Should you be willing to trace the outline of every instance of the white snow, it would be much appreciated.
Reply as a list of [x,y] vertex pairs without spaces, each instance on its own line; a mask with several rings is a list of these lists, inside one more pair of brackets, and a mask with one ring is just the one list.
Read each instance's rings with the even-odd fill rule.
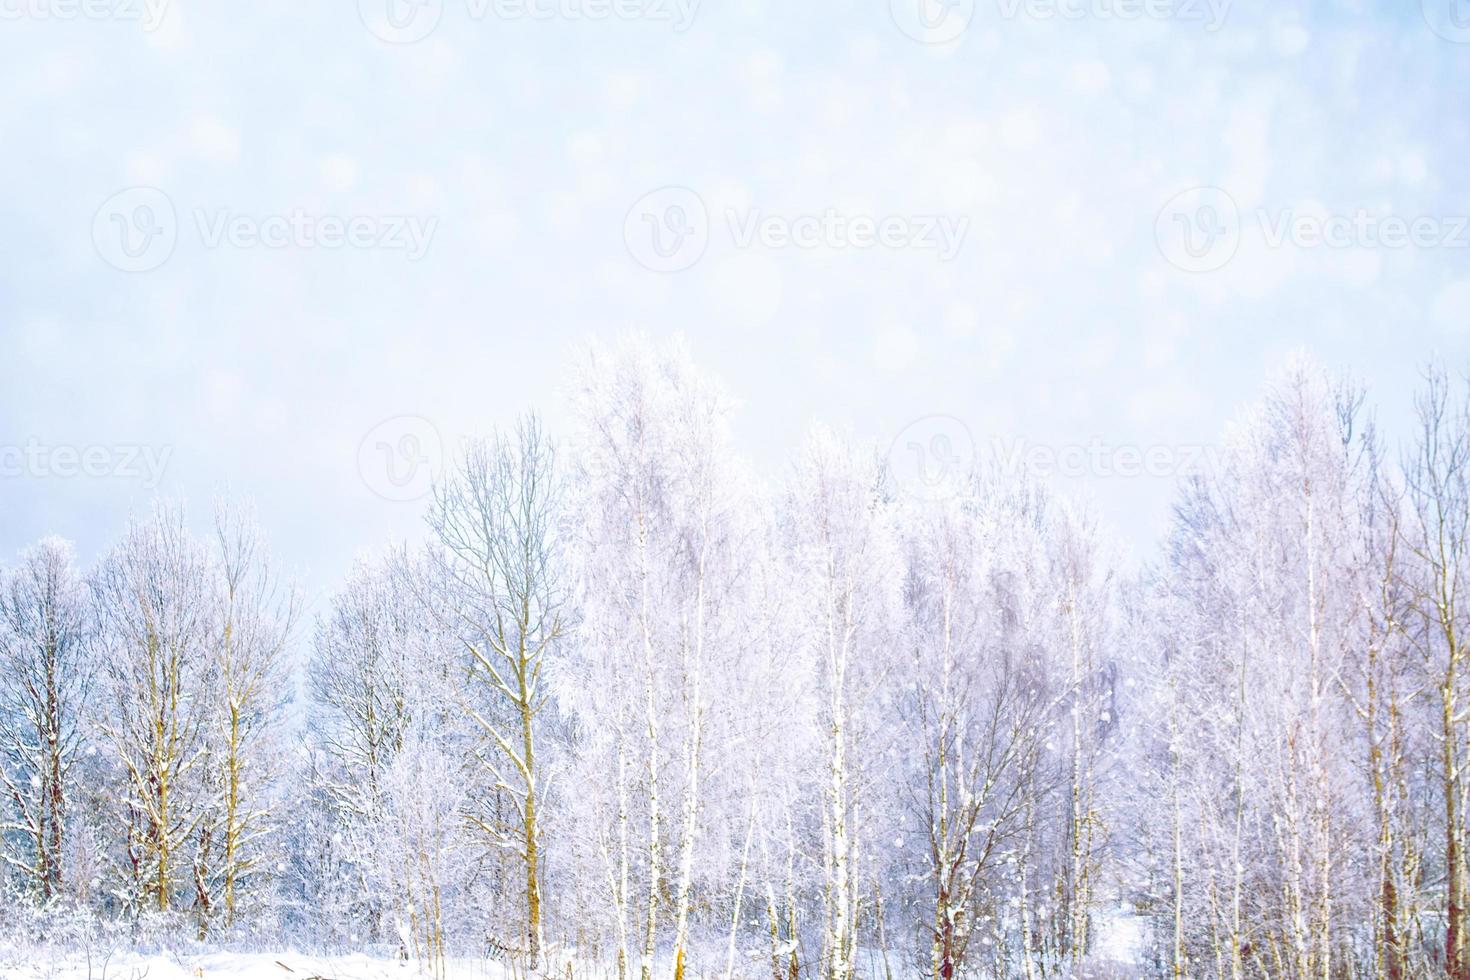
[[1142,962],[1145,948],[1145,921],[1125,906],[1119,906],[1098,913],[1098,938],[1097,953],[1102,960],[1118,964],[1138,964]]
[[[58,959],[38,959],[24,965],[0,961],[0,980],[407,980],[436,976],[427,964],[361,955],[325,957],[283,952],[184,954],[145,954],[120,952],[108,957],[94,953],[90,961],[78,953]],[[498,960],[449,958],[445,965],[444,980],[505,980],[511,974]]]

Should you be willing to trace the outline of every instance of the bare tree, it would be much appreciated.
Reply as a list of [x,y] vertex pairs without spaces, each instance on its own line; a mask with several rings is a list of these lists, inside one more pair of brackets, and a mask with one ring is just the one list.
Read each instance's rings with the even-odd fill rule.
[[88,610],[85,593],[74,568],[71,545],[50,537],[23,554],[16,569],[0,578],[0,781],[10,813],[0,820],[0,834],[19,836],[20,846],[0,851],[6,863],[19,870],[41,904],[49,902],[61,892],[73,769],[83,740],[81,722],[94,671],[88,653]]
[[1233,435],[1219,471],[1191,483],[1180,502],[1163,584],[1161,646],[1168,653],[1162,701],[1169,713],[1167,786],[1173,805],[1175,969],[1211,967],[1220,976],[1332,977],[1354,968],[1361,957],[1361,933],[1376,911],[1371,866],[1348,855],[1373,850],[1371,786],[1361,763],[1368,753],[1349,680],[1360,676],[1364,651],[1384,642],[1373,611],[1384,582],[1383,533],[1372,531],[1374,482],[1357,429],[1361,397],[1311,365],[1297,362],[1273,384],[1259,407]]
[[[211,855],[201,840],[201,857],[196,863],[196,890],[203,932],[212,913],[221,913],[227,926],[235,921],[241,890],[258,873],[263,855],[261,844],[270,831],[271,786],[278,767],[279,727],[286,693],[285,660],[287,645],[299,615],[299,599],[293,586],[278,579],[252,516],[223,500],[216,505],[213,579],[219,611],[217,627],[214,682],[215,716],[206,737],[212,747],[211,761],[217,768],[218,796],[205,820],[209,825],[210,843],[218,845]],[[216,895],[223,908],[215,910]]]
[[307,672],[314,712],[311,732],[333,764],[323,769],[319,791],[329,802],[333,833],[343,839],[340,848],[355,879],[354,906],[361,911],[367,932],[375,940],[381,937],[383,905],[376,893],[363,890],[371,861],[359,845],[386,807],[386,779],[411,721],[410,683],[412,646],[408,618],[411,613],[393,589],[393,575],[386,567],[360,563],[343,589],[333,598],[331,611],[317,623]]
[[1440,788],[1444,807],[1445,965],[1451,979],[1470,978],[1470,925],[1467,921],[1467,867],[1465,831],[1467,782],[1464,776],[1467,712],[1465,695],[1467,643],[1459,590],[1470,556],[1470,399],[1453,397],[1448,376],[1438,366],[1426,370],[1426,386],[1416,400],[1418,436],[1404,465],[1406,519],[1401,524],[1401,536],[1413,562],[1406,570],[1405,586],[1411,590],[1414,622],[1410,635],[1431,670],[1438,695],[1437,738],[1440,744]]
[[1009,545],[970,484],[961,496],[927,503],[904,520],[908,562],[906,595],[909,617],[906,633],[913,652],[912,689],[906,698],[906,739],[917,756],[908,797],[922,831],[928,883],[929,968],[932,977],[948,980],[965,974],[971,941],[1000,882],[992,879],[1008,847],[1018,840],[1034,779],[1049,718],[1044,692],[1025,676],[1024,651],[1006,558]]
[[104,561],[92,584],[102,621],[107,715],[102,727],[123,772],[122,814],[125,836],[125,873],[131,885],[130,899],[142,907],[166,911],[173,907],[173,893],[182,869],[182,852],[205,812],[198,770],[204,746],[211,647],[217,632],[217,609],[210,590],[207,554],[187,533],[181,508],[160,506],[149,520],[133,522],[123,540]]
[[807,438],[787,503],[792,564],[800,591],[796,610],[802,654],[812,659],[821,699],[820,726],[824,761],[822,835],[825,910],[824,975],[830,980],[849,980],[854,975],[860,905],[864,891],[857,865],[862,851],[862,766],[871,747],[862,743],[863,721],[874,705],[873,696],[899,615],[899,561],[891,520],[880,490],[880,473],[836,433],[818,429]]
[[513,827],[480,813],[471,817],[496,846],[513,846],[524,865],[525,941],[532,965],[538,961],[544,940],[540,818],[545,777],[537,762],[538,724],[548,699],[543,682],[546,657],[564,633],[566,600],[557,564],[554,532],[560,511],[554,452],[537,419],[532,415],[521,422],[513,435],[470,444],[448,482],[436,490],[429,521],[443,550],[448,591],[446,606],[471,658],[471,690],[465,705],[488,742],[476,755],[491,777],[496,791],[511,795],[517,815]]

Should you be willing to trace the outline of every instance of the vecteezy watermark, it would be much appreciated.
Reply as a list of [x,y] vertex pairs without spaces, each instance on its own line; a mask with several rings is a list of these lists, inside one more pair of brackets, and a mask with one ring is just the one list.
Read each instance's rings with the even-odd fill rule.
[[1435,34],[1450,42],[1464,44],[1470,43],[1470,3],[1465,0],[1421,0],[1421,12],[1426,23]]
[[743,212],[731,209],[724,213],[736,248],[748,248],[757,243],[769,249],[792,247],[803,249],[861,250],[877,247],[898,250],[935,251],[940,261],[950,261],[960,252],[969,226],[969,216],[944,214],[896,215],[846,214],[834,208],[828,208],[821,212],[791,215],[765,213],[758,209],[749,209]]
[[1233,0],[995,0],[1000,16],[1007,20],[1025,19],[1045,21],[1114,21],[1118,22],[1163,21],[1200,25],[1207,32],[1216,32],[1224,25]]
[[1218,472],[1220,449],[1215,446],[1155,444],[1151,445],[1113,444],[1095,437],[1086,443],[1059,445],[1033,444],[1023,439],[1008,440],[998,438],[992,441],[990,448],[992,464],[1007,477],[1121,478],[1178,478]]
[[256,216],[236,213],[226,209],[196,209],[193,214],[196,227],[204,247],[328,249],[352,248],[368,250],[403,251],[409,261],[418,261],[427,253],[438,224],[438,217],[410,215],[355,215],[313,214],[300,207],[285,213]]
[[[644,21],[668,23],[677,34],[688,30],[696,16],[701,0],[458,0],[464,4],[466,18],[475,23],[491,20],[506,22],[533,21]],[[374,36],[390,44],[411,44],[427,38],[440,25],[445,12],[446,0],[358,0],[358,10],[361,21]]]
[[624,241],[633,258],[648,269],[659,272],[677,272],[693,266],[705,254],[710,238],[710,224],[708,211],[702,198],[694,191],[684,187],[669,186],[653,191],[639,199],[626,214],[624,224]]
[[[831,207],[818,211],[795,213],[769,212],[756,208],[726,208],[721,217],[731,245],[739,250],[748,248],[855,251],[877,248],[934,252],[940,261],[951,261],[961,250],[970,222],[969,216],[941,214],[885,214],[850,213]],[[703,199],[687,187],[664,187],[641,197],[625,215],[623,233],[628,251],[639,264],[657,272],[676,272],[692,267],[704,255],[715,228]]]
[[443,17],[443,0],[358,0],[358,13],[363,24],[373,35],[388,43],[407,44],[422,40],[433,32]]
[[156,268],[168,260],[175,248],[178,232],[177,216],[171,199],[159,189],[150,187],[131,187],[118,192],[104,201],[94,214],[92,225],[92,238],[98,253],[109,265],[126,272],[141,272]]
[[387,500],[401,502],[417,500],[427,495],[442,472],[444,461],[443,443],[437,428],[428,420],[418,416],[405,415],[391,418],[380,423],[367,433],[358,447],[357,463],[360,476],[366,486],[375,494]]
[[890,14],[894,22],[903,33],[921,43],[935,45],[947,44],[956,40],[967,30],[975,14],[976,0],[890,0]]
[[894,440],[886,456],[886,472],[893,486],[913,497],[930,501],[950,498],[964,492],[968,480],[977,472],[991,473],[1011,480],[1065,478],[1180,478],[1220,473],[1221,451],[1217,446],[1182,444],[1117,444],[1095,437],[1085,443],[1063,444],[1032,443],[1024,439],[992,438],[983,459],[969,427],[961,419],[947,415],[928,415],[908,424]]
[[1162,255],[1176,267],[1192,272],[1206,272],[1223,267],[1233,257],[1239,246],[1240,234],[1240,221],[1238,209],[1232,197],[1222,189],[1215,187],[1197,187],[1177,194],[1167,202],[1157,215],[1155,223],[1155,239]]
[[954,42],[964,34],[977,16],[977,3],[982,2],[993,9],[979,12],[982,17],[993,17],[1006,21],[1111,21],[1115,22],[1166,21],[1200,25],[1206,32],[1217,32],[1225,23],[1233,0],[889,0],[891,19],[905,35],[924,44],[939,45]]
[[1290,208],[1271,213],[1263,209],[1257,212],[1265,241],[1273,248],[1289,244],[1302,248],[1326,247],[1331,248],[1470,248],[1470,216],[1419,216],[1381,215],[1360,208],[1349,214],[1299,214]]
[[33,438],[22,445],[0,443],[0,478],[15,478],[19,477],[68,479],[77,477],[135,479],[147,490],[153,490],[161,483],[173,450],[171,445],[157,446],[137,444],[52,445]]
[[898,433],[889,449],[886,459],[887,474],[893,485],[908,495],[925,500],[945,499],[958,493],[974,470],[977,449],[972,433],[963,421],[950,415],[930,415],[914,420]]
[[[204,248],[337,250],[346,248],[403,252],[409,261],[419,261],[428,251],[438,225],[438,217],[403,214],[369,214],[347,215],[311,212],[299,207],[284,212],[259,215],[243,214],[227,208],[195,208],[190,212],[192,230]],[[145,272],[163,265],[175,251],[180,231],[178,215],[170,196],[154,187],[130,187],[110,196],[94,214],[91,233],[96,251],[109,265],[126,272]]]
[[[1415,215],[1378,214],[1361,208],[1348,213],[1300,212],[1293,208],[1258,208],[1250,215],[1264,242],[1270,249],[1291,246],[1303,249],[1326,248],[1333,249],[1470,248],[1470,215]],[[1242,235],[1242,218],[1233,198],[1218,186],[1188,189],[1170,199],[1156,217],[1155,234],[1159,250],[1172,265],[1190,272],[1207,272],[1223,268],[1237,252]]]
[[0,0],[0,21],[34,20],[39,21],[71,21],[80,20],[125,22],[138,23],[145,32],[152,32],[158,29],[167,15],[171,0]]

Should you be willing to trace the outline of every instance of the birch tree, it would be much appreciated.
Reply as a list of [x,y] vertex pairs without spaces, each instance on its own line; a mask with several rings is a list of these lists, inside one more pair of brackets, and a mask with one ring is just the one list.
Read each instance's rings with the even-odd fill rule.
[[71,545],[50,537],[22,554],[16,569],[0,576],[0,784],[5,796],[0,823],[4,861],[19,872],[26,887],[42,905],[51,901],[62,892],[70,813],[75,803],[75,768],[84,739],[83,718],[94,672],[89,652],[90,614],[83,585],[76,573]]
[[453,900],[474,867],[467,854],[468,835],[464,833],[466,762],[453,742],[447,742],[415,721],[409,728],[401,745],[383,774],[381,810],[362,829],[362,840],[373,856],[366,864],[368,886],[390,899],[401,953],[416,960],[432,977],[444,977],[456,908]]
[[1417,436],[1404,463],[1405,495],[1401,539],[1411,561],[1402,567],[1413,619],[1409,633],[1426,665],[1437,700],[1434,736],[1439,746],[1438,772],[1444,837],[1440,855],[1444,884],[1444,961],[1447,974],[1456,980],[1470,977],[1470,938],[1467,920],[1467,866],[1465,833],[1467,784],[1464,774],[1467,746],[1467,651],[1463,609],[1458,588],[1470,559],[1470,398],[1454,396],[1446,373],[1431,367],[1416,403]]
[[[613,714],[610,777],[616,788],[616,839],[599,845],[605,856],[620,939],[618,957],[620,978],[637,948],[641,980],[652,977],[661,891],[665,886],[663,716],[667,686],[667,620],[661,606],[675,591],[670,579],[676,542],[662,532],[673,524],[664,468],[672,460],[662,398],[666,393],[655,351],[632,341],[624,351],[589,350],[574,384],[578,418],[573,483],[578,489],[572,511],[577,538],[578,609],[584,623],[578,660],[589,677],[615,679],[617,698],[568,702],[586,723],[595,724],[594,704]],[[634,866],[634,821],[641,815],[645,842],[639,859],[643,877],[643,909],[640,924],[630,880]]]
[[[584,728],[601,727],[600,737],[583,736],[587,763],[597,757],[615,791],[604,803],[612,832],[594,830],[614,910],[621,971],[636,944],[643,978],[652,974],[664,894],[669,896],[674,977],[684,974],[705,809],[712,727],[729,723],[710,706],[719,682],[736,683],[740,674],[730,666],[759,643],[742,607],[751,561],[752,527],[744,476],[729,452],[728,396],[696,370],[681,344],[660,348],[632,338],[614,349],[589,348],[573,381],[577,423],[571,484],[576,488],[570,509],[580,623],[576,657],[567,665],[597,690],[568,693],[564,704]],[[640,871],[642,908],[635,926],[631,876]],[[638,830],[646,842],[636,856],[631,849]]]
[[543,669],[549,653],[566,632],[566,601],[554,536],[560,505],[553,451],[536,417],[530,416],[512,434],[469,445],[449,483],[437,489],[429,520],[443,551],[448,589],[444,598],[455,632],[462,637],[470,658],[470,679],[477,691],[468,696],[465,706],[487,741],[475,756],[486,769],[495,791],[509,794],[515,803],[515,819],[510,827],[483,810],[471,818],[495,845],[513,847],[524,866],[524,940],[531,965],[538,963],[543,940],[542,825],[539,818],[548,781],[538,760],[540,721],[548,700]]
[[1346,841],[1367,848],[1356,816],[1365,809],[1364,784],[1352,766],[1362,744],[1340,681],[1362,648],[1369,624],[1362,599],[1376,587],[1378,558],[1364,553],[1363,506],[1369,475],[1355,429],[1361,400],[1306,364],[1291,365],[1233,439],[1223,472],[1190,488],[1183,502],[1171,552],[1170,582],[1178,631],[1167,642],[1181,660],[1175,695],[1180,701],[1172,754],[1183,764],[1181,837],[1193,891],[1186,907],[1192,952],[1222,974],[1330,977],[1353,958],[1350,925],[1365,918],[1362,866],[1341,858]]
[[1029,817],[1043,802],[1047,734],[1059,720],[1060,697],[1050,687],[1036,655],[1041,637],[1026,592],[1042,583],[1028,580],[1027,570],[1041,571],[1036,536],[1029,533],[1037,518],[970,476],[949,497],[912,507],[904,520],[908,621],[904,636],[914,652],[904,710],[905,736],[915,757],[907,803],[917,815],[924,863],[917,870],[928,883],[925,906],[929,975],[946,979],[979,972],[970,950],[976,936],[988,948],[1008,941],[1003,913],[1014,894],[1010,858],[1022,848]]
[[260,875],[271,825],[272,784],[280,772],[280,728],[286,694],[285,657],[299,613],[299,601],[294,587],[277,576],[252,515],[223,500],[216,505],[212,580],[219,612],[212,682],[215,714],[204,740],[213,747],[209,760],[217,767],[218,796],[201,823],[200,853],[196,863],[196,898],[203,932],[212,916],[221,915],[226,926],[234,924],[242,892]]
[[849,980],[853,976],[862,888],[858,864],[863,850],[860,765],[867,751],[865,724],[878,701],[887,651],[899,619],[900,567],[891,516],[881,493],[876,459],[865,457],[830,430],[813,430],[799,456],[785,505],[791,562],[799,591],[793,602],[800,655],[813,658],[819,694],[824,755],[822,836],[824,909],[823,974],[831,980]]
[[364,889],[373,862],[363,843],[385,807],[385,779],[412,719],[408,609],[394,590],[391,572],[385,564],[360,563],[332,604],[331,612],[317,624],[307,673],[315,712],[311,733],[332,764],[320,770],[321,791],[330,802],[333,834],[351,869],[354,914],[361,914],[367,936],[376,942],[383,934],[384,903],[376,892]]
[[1092,946],[1092,917],[1097,901],[1100,854],[1109,843],[1109,816],[1103,783],[1108,774],[1107,750],[1117,724],[1114,716],[1115,636],[1113,629],[1115,566],[1102,542],[1096,519],[1082,507],[1059,501],[1046,525],[1049,553],[1048,580],[1055,583],[1057,647],[1066,652],[1058,673],[1064,679],[1060,695],[1069,731],[1065,765],[1068,794],[1065,817],[1067,856],[1062,868],[1063,915],[1057,917],[1060,951],[1073,965],[1084,961]]
[[161,505],[148,520],[134,520],[120,544],[104,559],[93,581],[93,593],[100,615],[106,714],[102,727],[122,774],[120,813],[125,901],[134,907],[165,912],[175,907],[175,888],[183,882],[186,847],[205,811],[206,795],[199,773],[208,707],[212,640],[217,636],[218,611],[210,589],[210,572],[207,552],[187,533],[181,508]]
[[1424,697],[1432,687],[1416,657],[1410,637],[1415,589],[1406,581],[1410,551],[1404,546],[1402,493],[1383,469],[1381,452],[1375,440],[1369,443],[1369,478],[1364,482],[1362,550],[1373,562],[1362,596],[1365,624],[1362,656],[1351,661],[1339,682],[1362,728],[1365,754],[1361,764],[1370,788],[1372,832],[1373,903],[1372,968],[1376,976],[1397,980],[1430,968],[1416,937],[1426,904],[1421,869],[1428,845],[1429,806],[1417,759],[1433,757],[1421,721],[1432,698]]

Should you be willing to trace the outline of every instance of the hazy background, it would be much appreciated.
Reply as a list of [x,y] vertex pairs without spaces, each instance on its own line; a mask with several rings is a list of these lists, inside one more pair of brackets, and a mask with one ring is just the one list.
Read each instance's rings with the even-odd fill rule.
[[[227,3],[114,0],[0,1],[0,562],[46,532],[73,538],[89,562],[155,492],[188,498],[199,519],[219,486],[254,498],[273,547],[319,601],[361,552],[420,531],[422,501],[413,497],[444,449],[536,406],[558,428],[563,370],[576,343],[637,328],[657,338],[678,333],[743,402],[737,440],[765,471],[777,475],[811,419],[836,421],[877,446],[968,431],[978,451],[1095,446],[1179,449],[1213,444],[1286,352],[1300,347],[1367,382],[1388,435],[1403,433],[1419,366],[1433,351],[1464,365],[1470,316],[1469,209],[1470,3],[1235,3],[1222,10],[1188,0],[1073,0],[940,1],[544,0],[533,17],[507,0],[362,0]],[[957,255],[916,247],[741,243],[726,214],[791,222],[804,215],[968,222]],[[1168,513],[1174,475],[1118,476],[1090,466],[1062,481],[1095,496],[1099,513],[1145,559]],[[1426,219],[1419,244],[1390,248],[1359,229],[1335,244],[1271,243],[1280,216],[1351,220]],[[294,215],[356,222],[358,244],[327,245],[292,231],[266,245],[250,234]],[[93,452],[93,475],[66,475],[64,448]],[[156,490],[130,447],[168,459]],[[687,245],[663,257],[649,249],[653,231]],[[429,232],[414,250],[393,230],[396,222]]]

